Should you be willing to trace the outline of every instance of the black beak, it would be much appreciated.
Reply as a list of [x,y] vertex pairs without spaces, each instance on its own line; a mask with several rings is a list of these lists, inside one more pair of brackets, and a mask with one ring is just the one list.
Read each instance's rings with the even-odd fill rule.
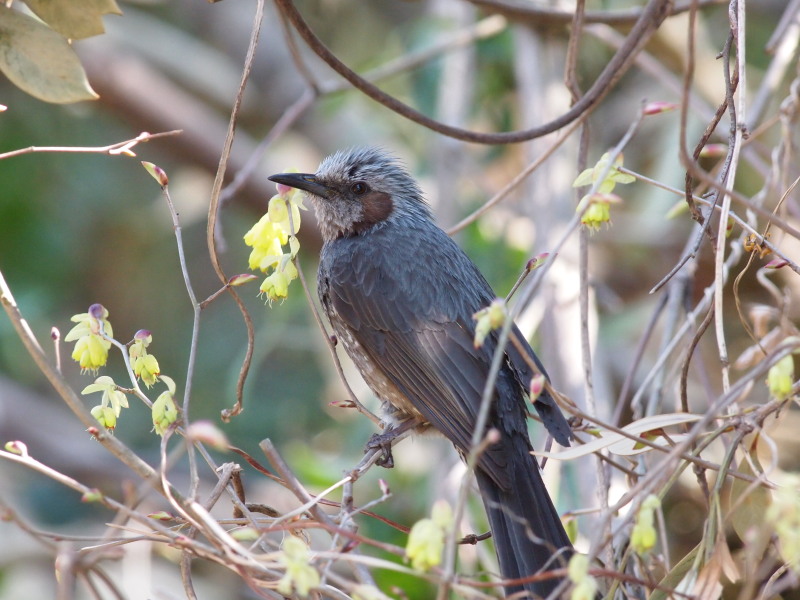
[[319,197],[328,198],[332,190],[321,183],[318,182],[314,174],[290,173],[282,173],[273,175],[267,178],[271,181],[299,189]]

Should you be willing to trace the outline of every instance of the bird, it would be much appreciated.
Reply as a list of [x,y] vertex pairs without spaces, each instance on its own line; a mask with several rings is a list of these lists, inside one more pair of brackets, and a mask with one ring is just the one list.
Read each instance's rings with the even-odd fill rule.
[[[271,181],[302,190],[312,200],[323,242],[317,277],[319,299],[336,337],[380,402],[385,432],[373,438],[367,447],[389,446],[396,433],[410,429],[420,432],[433,429],[451,441],[463,459],[469,454],[482,396],[498,340],[496,330],[476,347],[474,314],[497,298],[490,285],[466,253],[438,226],[418,184],[396,157],[381,148],[369,146],[341,150],[323,159],[315,173],[281,173],[268,177]],[[527,591],[531,597],[546,597],[562,583],[558,577],[528,582],[510,582],[566,565],[574,550],[541,477],[528,433],[526,403],[530,383],[537,370],[547,377],[543,366],[515,324],[511,332],[521,344],[508,344],[491,401],[487,430],[496,430],[494,441],[478,456],[474,472],[487,515],[506,594]],[[548,432],[563,446],[569,446],[572,430],[547,389],[533,403]],[[388,449],[384,463],[393,464]]]

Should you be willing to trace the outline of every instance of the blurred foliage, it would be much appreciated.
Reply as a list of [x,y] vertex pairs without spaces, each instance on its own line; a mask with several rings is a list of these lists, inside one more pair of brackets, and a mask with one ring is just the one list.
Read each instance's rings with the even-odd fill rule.
[[[148,160],[167,170],[181,218],[191,277],[201,300],[219,289],[206,248],[205,208],[249,30],[252,6],[231,1],[212,4],[184,1],[122,3],[123,17],[105,17],[107,34],[75,45],[101,98],[98,102],[56,106],[35,100],[0,77],[0,97],[9,110],[0,114],[0,153],[30,146],[100,146],[135,137],[140,131],[185,130],[178,139],[165,138],[135,147],[137,158],[91,154],[33,153],[0,160],[0,267],[34,333],[45,344],[54,325],[66,334],[70,317],[97,301],[108,307],[118,340],[128,341],[139,328],[150,329],[162,371],[176,379],[182,397],[193,314],[183,285],[170,218],[159,190],[138,162]],[[225,294],[203,312],[193,385],[192,418],[217,422],[233,443],[262,461],[258,441],[270,437],[303,482],[314,492],[327,488],[356,463],[374,426],[353,412],[327,405],[344,397],[323,341],[298,286],[286,301],[267,308],[253,285],[238,289],[257,326],[255,354],[245,389],[245,413],[223,425],[219,411],[232,405],[247,338],[237,309]],[[355,144],[378,144],[398,152],[422,182],[435,210],[463,216],[482,204],[530,161],[521,148],[458,145],[457,155],[465,161],[455,207],[434,191],[439,138],[350,90],[324,97],[270,147],[251,181],[224,205],[221,215],[222,262],[228,275],[246,271],[248,250],[240,239],[265,209],[273,189],[264,176],[292,166],[309,172],[328,151]],[[624,205],[613,208],[612,225],[591,237],[592,288],[597,299],[600,395],[615,400],[656,300],[647,292],[676,262],[692,225],[687,218],[665,219],[675,197],[637,182],[624,191]],[[532,254],[545,248],[563,224],[555,216],[574,214],[575,145],[531,177],[537,198],[522,193],[503,204],[500,217],[478,221],[456,236],[501,297],[505,295]],[[451,25],[445,17],[429,15],[430,3],[377,0],[367,3],[308,1],[297,3],[316,31],[347,64],[361,72],[431,44]],[[550,74],[538,92],[517,89],[513,61],[517,59],[514,27],[474,44],[474,76],[468,126],[497,132],[521,127],[521,106],[539,102],[563,113],[569,99],[548,97],[547,85],[560,85],[563,70]],[[249,94],[245,96],[234,164],[238,168],[303,88],[273,9],[269,10]],[[78,531],[89,516],[100,522],[110,516],[95,505],[79,504],[77,494],[14,467],[0,466],[0,474],[15,483],[9,493],[35,522]],[[428,513],[432,498],[443,495],[446,464],[433,477],[400,460],[394,471],[371,470],[356,488],[356,505],[378,498],[377,478],[385,478],[397,495],[379,507],[380,513],[406,526]],[[641,72],[629,73],[591,118],[590,166],[623,134],[642,98],[677,100],[675,93]],[[0,319],[0,410],[23,412],[28,428],[61,431],[49,412],[26,407],[1,385],[8,380],[38,393],[50,408],[60,402],[27,356],[5,317]],[[626,153],[625,165],[681,188],[685,174],[675,158],[678,115],[673,112],[646,121]],[[438,84],[446,65],[446,55],[379,83],[382,87],[427,114],[434,114],[444,91]],[[681,557],[699,541],[705,506],[684,487],[678,486],[663,503],[673,545]],[[785,3],[765,2],[749,6],[747,62],[755,80],[772,59],[762,48],[774,30]],[[159,444],[145,407],[132,400],[115,434],[156,465]],[[586,35],[579,58],[581,84],[588,87],[612,53],[607,44]],[[85,456],[76,455],[64,471],[121,497],[121,477],[112,467],[84,473]],[[728,30],[725,6],[702,11],[703,43],[718,50]],[[19,597],[18,558],[0,554],[0,598]],[[416,578],[378,571],[382,590],[398,585],[411,598],[429,597],[432,591]],[[318,243],[310,218],[300,254],[306,278],[313,284]],[[375,520],[363,519],[360,534],[403,546],[406,536]],[[720,385],[694,374],[692,406],[701,413]],[[245,466],[248,501],[271,503],[272,488],[260,487],[261,475]],[[93,380],[68,359],[69,349],[62,344],[63,373],[77,391]],[[429,460],[451,451],[441,440],[404,441]],[[579,476],[568,470],[561,495],[594,499]],[[666,65],[683,63],[674,46],[657,38],[650,49]],[[743,164],[737,182],[743,194],[753,194],[760,185],[760,174]],[[693,301],[714,276],[706,249],[701,254]],[[73,438],[56,451],[31,441],[31,453],[46,463],[53,454],[69,454]],[[734,318],[730,320],[733,355],[751,343]],[[544,36],[559,57],[567,36],[556,26]],[[703,340],[697,361],[716,366],[713,340]],[[745,301],[762,301],[769,296],[750,280],[742,289]],[[312,72],[323,81],[334,81],[332,73],[302,51]],[[113,354],[107,373],[124,382],[122,362]],[[0,423],[3,439],[28,438],[29,430],[9,430]],[[689,137],[695,140],[705,123],[692,115]],[[226,597],[251,597],[238,581]],[[542,310],[547,315],[562,308],[549,295]],[[543,231],[536,223],[552,216],[559,224]],[[47,597],[55,583],[47,579],[44,591],[27,597]],[[591,8],[617,8],[623,3],[597,2]],[[580,362],[576,353],[566,365],[577,373]],[[786,85],[780,85],[776,100],[787,94]],[[788,316],[799,316],[796,302]],[[356,380],[357,393],[369,396]]]

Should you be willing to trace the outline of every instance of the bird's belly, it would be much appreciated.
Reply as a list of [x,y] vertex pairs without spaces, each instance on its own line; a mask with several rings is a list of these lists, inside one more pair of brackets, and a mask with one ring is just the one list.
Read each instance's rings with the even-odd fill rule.
[[373,361],[356,339],[351,330],[338,324],[336,319],[331,319],[338,341],[356,365],[366,383],[381,402],[382,418],[387,425],[393,426],[410,419],[418,420],[421,427],[428,422],[423,416],[387,376]]

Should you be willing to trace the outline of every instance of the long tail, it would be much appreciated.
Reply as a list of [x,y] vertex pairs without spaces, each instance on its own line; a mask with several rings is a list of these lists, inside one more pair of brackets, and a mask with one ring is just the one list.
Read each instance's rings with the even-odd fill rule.
[[[542,572],[565,567],[573,552],[571,544],[544,484],[534,458],[529,453],[527,440],[505,440],[508,447],[508,468],[512,484],[508,489],[501,488],[496,481],[480,468],[476,469],[476,477],[490,525],[502,575],[506,579],[516,579]],[[562,582],[558,577],[505,588],[507,594],[524,590],[530,592],[534,598],[546,597]]]

